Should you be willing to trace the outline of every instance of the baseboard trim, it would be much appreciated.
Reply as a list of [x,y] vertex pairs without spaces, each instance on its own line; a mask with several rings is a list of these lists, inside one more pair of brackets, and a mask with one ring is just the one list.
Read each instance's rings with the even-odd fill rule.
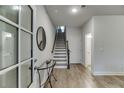
[[115,75],[120,76],[124,76],[124,72],[93,72],[94,77],[95,76],[100,75]]

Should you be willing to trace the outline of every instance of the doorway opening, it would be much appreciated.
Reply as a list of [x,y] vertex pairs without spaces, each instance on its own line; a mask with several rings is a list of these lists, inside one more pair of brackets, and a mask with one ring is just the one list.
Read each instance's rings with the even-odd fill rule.
[[65,26],[57,26],[57,32],[62,33],[66,32],[65,31]]
[[87,33],[85,36],[85,67],[91,71],[91,46],[92,34],[91,33]]

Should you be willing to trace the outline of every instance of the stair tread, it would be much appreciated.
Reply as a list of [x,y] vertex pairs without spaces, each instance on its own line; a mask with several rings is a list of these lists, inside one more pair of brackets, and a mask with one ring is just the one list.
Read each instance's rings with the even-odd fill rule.
[[54,54],[54,56],[68,56],[65,54],[60,54],[62,55]]
[[53,59],[54,61],[59,62],[68,61],[66,60],[61,60]]
[[63,52],[64,53],[55,53],[54,51],[53,55],[59,55],[57,56],[62,55],[67,55],[67,54]]
[[55,48],[66,48],[66,46],[55,46]]
[[55,49],[67,49],[64,47],[55,47]]
[[66,66],[55,66],[56,69],[66,69],[68,67]]
[[53,58],[68,58],[65,56],[60,56],[62,57],[58,56],[54,56]]
[[55,49],[58,50],[66,50],[66,48],[60,48],[56,49],[55,47],[54,51]]
[[64,53],[65,55],[66,51],[54,51],[54,53],[59,54],[63,54]]
[[54,52],[66,52],[66,50],[55,50],[54,48]]
[[57,44],[54,46],[65,47],[65,45],[63,44],[59,45],[61,44]]
[[55,59],[62,60],[60,59],[64,60],[62,59],[67,60],[67,58],[66,58],[52,58]]
[[55,49],[67,49],[65,48],[56,48],[55,46]]
[[57,64],[67,64],[67,62],[66,61],[62,62],[64,61],[60,62],[62,61],[58,62],[55,63]]
[[68,56],[65,55],[54,55],[54,57],[63,57],[61,58],[66,57]]
[[67,59],[60,59],[62,60],[53,58],[54,61],[67,61]]
[[56,46],[65,46],[65,44],[58,44],[57,42]]
[[56,48],[53,50],[67,50],[65,49],[56,49]]

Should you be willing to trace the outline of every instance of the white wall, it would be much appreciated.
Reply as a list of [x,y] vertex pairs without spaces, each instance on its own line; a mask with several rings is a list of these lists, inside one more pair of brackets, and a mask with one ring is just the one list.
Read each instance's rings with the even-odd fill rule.
[[[52,56],[51,52],[52,50],[54,40],[55,36],[55,28],[46,12],[44,7],[42,6],[32,6],[34,10],[34,39],[33,43],[35,44],[33,44],[34,48],[34,58],[37,59],[37,62],[33,65],[38,66],[44,62],[45,61],[51,58]],[[46,46],[44,50],[42,51],[39,50],[37,46],[36,39],[36,33],[39,26],[43,26],[46,33]],[[38,84],[38,79],[36,71],[34,73],[34,81],[31,87],[36,87],[40,86]],[[46,78],[46,73],[43,72],[42,75],[42,80],[43,82]]]
[[82,49],[81,36],[81,29],[80,28],[72,27],[68,27],[70,26],[66,27],[66,36],[69,43],[69,48],[71,52],[70,53],[70,63],[82,63],[82,59],[83,61],[82,56]]
[[[110,15],[112,16],[96,16],[94,17],[85,24],[82,28],[82,39],[83,44],[85,44],[84,40],[85,38],[85,34],[88,32],[92,32],[92,55],[92,63],[91,61],[92,67],[92,71],[94,75],[119,75],[124,74],[124,42],[123,44],[124,40],[124,16],[114,15]],[[83,52],[83,56],[85,56],[84,53],[86,52]]]
[[94,66],[94,73],[99,74],[124,74],[124,16],[122,15],[123,16],[119,15],[121,16],[95,16],[94,19],[94,58],[93,62]]

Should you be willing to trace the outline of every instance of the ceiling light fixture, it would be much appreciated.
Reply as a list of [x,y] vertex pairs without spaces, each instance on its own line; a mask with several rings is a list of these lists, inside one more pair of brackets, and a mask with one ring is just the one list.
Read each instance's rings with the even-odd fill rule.
[[75,12],[79,11],[75,8],[73,8],[72,11],[73,13],[77,13]]

